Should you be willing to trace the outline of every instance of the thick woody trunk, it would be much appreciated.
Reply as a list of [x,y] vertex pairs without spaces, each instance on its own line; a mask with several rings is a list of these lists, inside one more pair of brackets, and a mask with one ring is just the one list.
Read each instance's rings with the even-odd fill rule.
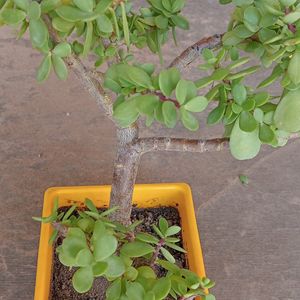
[[111,194],[110,207],[118,206],[119,208],[113,216],[113,219],[122,223],[123,224],[129,224],[132,206],[132,198],[133,190],[136,179],[139,164],[141,155],[141,152],[138,147],[135,147],[134,143],[138,136],[138,131],[136,127],[135,127],[118,130],[118,142],[116,158],[114,166],[114,170],[112,188]]

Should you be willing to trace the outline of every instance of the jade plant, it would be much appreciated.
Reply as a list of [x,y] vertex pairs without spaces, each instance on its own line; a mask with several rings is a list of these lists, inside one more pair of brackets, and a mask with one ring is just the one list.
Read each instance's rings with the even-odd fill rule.
[[[184,249],[177,244],[181,240],[179,235],[182,228],[176,225],[169,226],[168,221],[161,217],[156,225],[152,224],[153,234],[146,233],[139,230],[139,225],[144,222],[140,220],[126,226],[108,217],[119,208],[112,208],[101,212],[96,208],[91,200],[87,199],[85,203],[87,209],[83,210],[74,205],[64,212],[58,212],[58,200],[56,198],[51,216],[40,218],[34,218],[35,220],[52,224],[54,229],[50,242],[55,241],[58,235],[64,240],[56,249],[60,262],[65,266],[77,269],[72,277],[72,283],[75,290],[79,293],[85,293],[91,289],[95,278],[100,277],[106,279],[109,283],[106,293],[106,300],[137,300],[188,299],[193,299],[197,296],[202,296],[204,300],[214,300],[214,296],[206,293],[206,289],[213,287],[215,283],[206,278],[201,278],[189,270],[177,265],[175,259],[170,250],[185,253]],[[157,269],[164,270],[165,276],[157,276]]]
[[[183,16],[185,0],[148,0],[145,4],[139,1],[121,0],[0,0],[0,25],[9,25],[17,31],[19,39],[28,31],[33,48],[42,54],[36,77],[39,82],[45,81],[53,69],[60,80],[65,80],[70,69],[74,72],[82,85],[93,97],[99,107],[116,126],[118,143],[112,186],[110,206],[120,208],[113,212],[108,223],[102,221],[103,216],[92,216],[105,234],[126,249],[127,242],[115,221],[128,227],[130,222],[132,194],[141,155],[153,151],[175,151],[204,153],[210,151],[218,151],[229,147],[232,155],[239,160],[251,159],[257,156],[262,146],[280,147],[285,145],[290,138],[298,137],[300,124],[300,0],[219,0],[220,5],[230,4],[233,10],[226,32],[201,39],[186,49],[168,65],[164,62],[163,48],[171,37],[177,45],[176,31],[189,29],[188,17]],[[187,130],[199,132],[199,139],[163,137],[142,137],[139,132],[140,126],[150,126],[156,122],[172,130],[180,122]],[[198,120],[205,117],[208,125],[223,124],[225,134],[219,138],[209,139],[201,136]],[[160,57],[160,65],[156,66],[147,60],[147,54],[141,62],[133,56],[137,51],[152,52]],[[197,59],[201,59],[198,78],[190,81],[185,71],[189,65],[194,64]],[[263,70],[269,73],[257,86],[250,85],[248,78],[255,77]],[[83,243],[90,236],[92,243],[96,243],[93,232],[80,233]],[[66,242],[75,237],[79,229],[77,224],[66,237]],[[145,241],[149,250],[156,246]],[[63,245],[59,250],[63,258],[65,253]],[[90,253],[91,249],[84,247],[84,253]],[[277,84],[276,93],[271,87]]]

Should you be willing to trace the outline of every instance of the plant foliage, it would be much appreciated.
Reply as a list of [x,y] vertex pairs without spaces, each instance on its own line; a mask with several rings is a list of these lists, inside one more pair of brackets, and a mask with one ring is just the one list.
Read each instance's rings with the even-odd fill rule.
[[[52,223],[56,229],[49,242],[53,243],[58,235],[62,236],[63,240],[61,245],[56,248],[61,264],[71,268],[76,268],[72,281],[74,289],[79,293],[85,293],[91,289],[95,278],[100,277],[106,278],[110,283],[106,293],[106,300],[128,299],[145,300],[160,300],[170,297],[174,299],[191,299],[191,297],[200,296],[205,300],[214,300],[214,295],[204,292],[215,285],[208,278],[201,278],[191,271],[178,266],[172,253],[177,252],[186,253],[184,249],[179,246],[181,228],[175,225],[170,226],[165,218],[160,218],[157,225],[153,224],[153,234],[141,232],[138,227],[142,221],[137,221],[129,226],[125,226],[113,221],[108,217],[117,209],[113,208],[102,212],[96,208],[91,200],[86,199],[86,210],[79,209],[75,206],[70,207],[66,212],[59,213],[57,210],[58,206],[57,198],[52,213],[48,218],[34,218],[35,220],[47,223]],[[165,269],[166,275],[158,278],[156,271],[158,267]]]
[[[138,63],[131,52],[133,48],[146,48],[159,55],[162,61],[162,48],[168,39],[170,32],[176,42],[176,28],[187,30],[189,27],[188,20],[181,14],[186,0],[148,0],[146,6],[134,7],[132,1],[106,0],[0,0],[0,25],[8,25],[18,29],[18,39],[28,30],[30,35],[32,46],[44,55],[37,72],[37,80],[41,82],[47,79],[53,68],[59,79],[65,80],[68,75],[65,59],[71,54],[86,57],[93,57],[96,69],[105,62],[109,62],[110,66],[105,74],[105,87],[116,94],[114,109],[114,116],[121,127],[129,126],[140,118],[145,118],[147,127],[154,122],[158,122],[169,128],[174,128],[179,121],[189,130],[194,131],[199,130],[199,123],[196,114],[208,109],[207,125],[222,123],[225,128],[225,136],[230,138],[230,148],[233,156],[241,160],[253,158],[258,154],[262,144],[266,144],[276,147],[285,145],[291,133],[300,131],[300,32],[300,0],[219,0],[220,4],[233,4],[234,9],[227,31],[223,36],[222,47],[214,50],[206,49],[202,51],[203,63],[198,67],[210,74],[195,81],[185,80],[176,68],[164,69],[160,72],[155,72],[155,66],[146,62]],[[268,76],[256,87],[247,86],[245,79],[249,76],[254,76],[263,68],[273,69]],[[281,83],[282,91],[281,95],[274,95],[263,89],[277,82]],[[62,41],[59,45],[54,43],[49,32],[46,20],[50,20],[52,28]],[[249,67],[250,56],[260,59],[259,65]]]

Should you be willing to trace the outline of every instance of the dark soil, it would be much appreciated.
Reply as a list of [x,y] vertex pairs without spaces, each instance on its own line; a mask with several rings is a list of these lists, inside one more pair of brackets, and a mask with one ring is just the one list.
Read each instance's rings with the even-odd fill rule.
[[[105,299],[105,292],[108,283],[101,278],[97,278],[94,282],[93,288],[87,293],[79,294],[72,288],[72,277],[76,269],[70,269],[62,265],[59,261],[55,250],[54,252],[53,270],[52,277],[50,299],[53,300],[100,300]],[[143,220],[143,223],[138,226],[136,230],[153,234],[152,224],[157,224],[160,216],[168,220],[169,225],[176,225],[181,226],[180,221],[180,217],[177,209],[172,207],[160,207],[158,208],[153,208],[145,209],[135,208],[133,209],[131,218],[132,222],[139,220]],[[174,256],[178,265],[181,267],[187,267],[186,258],[184,254],[168,249]],[[157,275],[161,277],[165,275],[165,270],[158,267],[156,270]],[[54,249],[61,244],[62,240],[59,238],[55,244]],[[63,211],[67,208],[60,208]],[[182,246],[179,242],[178,246]]]

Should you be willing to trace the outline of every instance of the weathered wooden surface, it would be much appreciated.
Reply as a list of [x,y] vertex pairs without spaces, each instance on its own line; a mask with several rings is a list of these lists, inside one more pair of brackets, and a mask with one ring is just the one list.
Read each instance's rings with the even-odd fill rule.
[[[49,186],[107,184],[111,183],[115,144],[115,132],[111,122],[98,113],[96,106],[82,90],[72,75],[67,82],[60,82],[53,75],[46,84],[38,85],[34,78],[34,70],[41,58],[33,51],[27,41],[15,41],[10,31],[0,29],[0,163],[1,168],[0,183],[1,212],[0,219],[0,300],[33,299],[37,248],[39,235],[39,225],[31,220],[31,215],[40,215],[44,190]],[[300,293],[300,182],[299,178],[300,162],[300,141],[293,141],[289,146],[276,152],[267,148],[252,162],[236,162],[227,151],[202,155],[187,153],[159,153],[147,154],[143,157],[138,177],[138,183],[182,181],[190,183],[193,190],[208,275],[217,280],[216,295],[219,300],[298,300]],[[192,17],[192,32],[180,34],[181,45],[178,50],[170,43],[165,57],[167,62],[183,49],[203,36],[223,31],[226,25],[226,9],[217,10],[217,0],[191,0],[185,12]],[[216,129],[203,130],[189,136],[197,139],[201,135],[214,137],[220,131]],[[241,186],[237,177],[242,172],[250,176],[250,185],[246,187]],[[144,132],[147,137],[152,133],[167,134],[171,132],[157,126]],[[187,132],[180,128],[175,136],[181,136]],[[197,71],[193,67],[192,76]]]

